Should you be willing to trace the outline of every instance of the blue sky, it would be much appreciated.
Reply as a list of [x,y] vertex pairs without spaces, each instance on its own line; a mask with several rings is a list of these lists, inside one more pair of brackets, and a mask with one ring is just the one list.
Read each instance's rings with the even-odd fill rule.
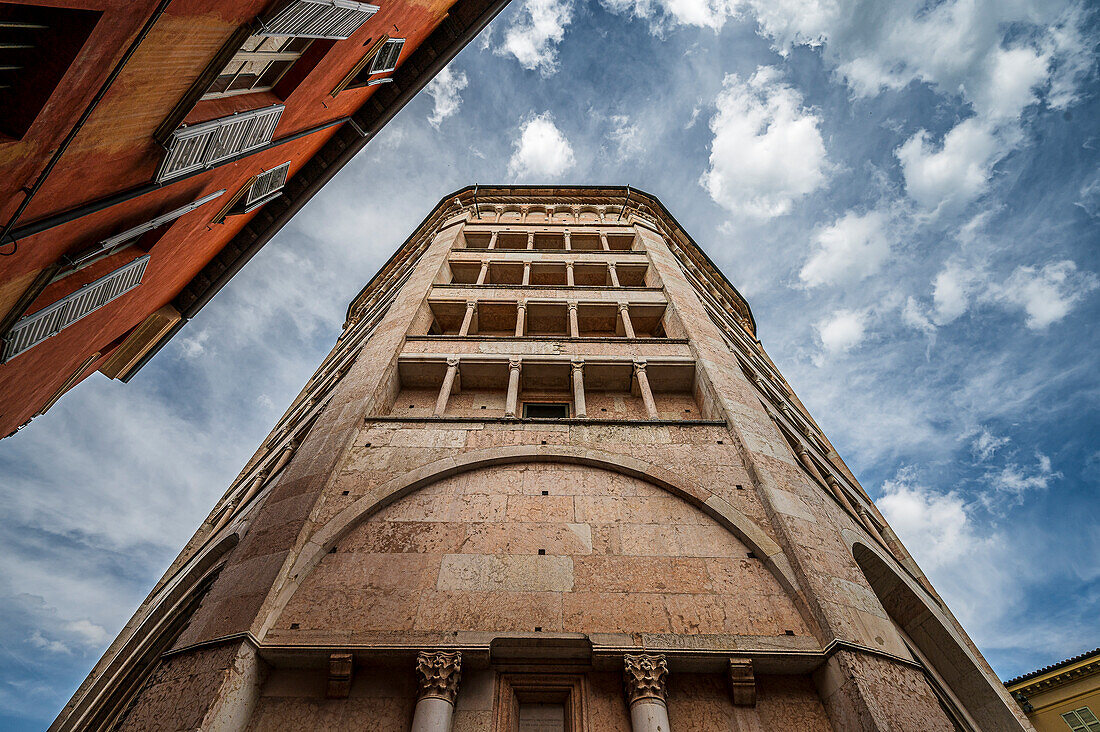
[[0,448],[0,619],[0,728],[44,729],[332,345],[348,302],[442,195],[471,183],[633,184],[658,196],[750,300],[766,348],[998,672],[1005,678],[1100,645],[1100,498],[1100,368],[1100,141],[1097,60],[1100,20],[1083,5],[1041,0],[573,0],[513,0],[513,4],[418,97],[128,386],[96,375]]

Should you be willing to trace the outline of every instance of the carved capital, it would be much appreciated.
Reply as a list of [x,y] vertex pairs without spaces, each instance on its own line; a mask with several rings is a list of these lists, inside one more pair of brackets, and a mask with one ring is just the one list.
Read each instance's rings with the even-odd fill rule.
[[728,676],[729,691],[732,703],[737,706],[756,706],[756,689],[754,673],[751,660],[745,659],[729,659]]
[[646,372],[647,362],[644,360],[636,360],[633,365],[634,367],[635,373],[642,372]]
[[460,362],[459,358],[455,357],[449,357],[446,359],[446,363],[449,368],[457,368]]
[[509,370],[520,371],[522,366],[522,362],[520,358],[509,358]]
[[584,361],[579,359],[577,360],[571,360],[571,366],[572,372],[583,372],[584,366]]
[[578,306],[578,302],[568,302],[567,304],[568,310],[573,311],[577,310]]
[[619,303],[618,304],[618,310],[621,311],[629,311],[629,304],[625,302],[621,302]]
[[416,672],[418,687],[418,700],[426,698],[440,698],[451,704],[455,704],[461,673],[461,653],[431,652],[419,652],[417,658]]
[[638,654],[624,654],[624,683],[628,704],[632,705],[640,700],[653,699],[662,702],[666,700],[666,689],[668,673],[667,663],[664,655]]

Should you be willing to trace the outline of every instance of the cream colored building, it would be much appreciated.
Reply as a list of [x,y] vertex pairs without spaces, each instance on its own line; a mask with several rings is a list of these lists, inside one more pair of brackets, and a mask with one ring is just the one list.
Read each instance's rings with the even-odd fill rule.
[[351,303],[342,334],[328,356],[59,717],[56,729],[534,731],[1022,730],[1031,726],[766,353],[747,302],[655,197],[629,188],[478,186],[445,197]]
[[1100,732],[1100,648],[1099,648],[1009,680],[1005,685],[1039,732]]

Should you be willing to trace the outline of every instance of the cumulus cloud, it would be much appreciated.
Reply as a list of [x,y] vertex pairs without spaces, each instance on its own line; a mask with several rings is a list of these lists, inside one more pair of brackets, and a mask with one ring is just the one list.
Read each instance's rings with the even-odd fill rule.
[[835,312],[815,324],[818,335],[826,352],[834,354],[849,351],[862,341],[865,333],[867,317],[865,312],[843,309]]
[[992,128],[973,117],[961,123],[948,132],[939,146],[933,145],[927,132],[923,129],[901,145],[895,152],[902,168],[908,194],[924,208],[935,211],[942,208],[956,209],[975,199],[985,191],[989,183],[993,166],[1005,152],[1001,141]]
[[539,71],[542,76],[552,75],[558,68],[557,45],[564,39],[565,30],[572,20],[574,9],[572,0],[525,0],[511,24],[505,31],[502,44],[494,50],[499,55],[513,55],[525,69]]
[[877,272],[890,255],[890,244],[886,230],[888,216],[882,211],[872,211],[865,214],[849,212],[830,225],[817,230],[814,237],[817,249],[806,262],[799,273],[800,279],[805,286],[835,285],[861,280]]
[[1097,278],[1093,273],[1079,272],[1075,263],[1067,259],[1040,267],[1018,266],[1013,273],[1001,286],[994,288],[991,296],[1008,307],[1022,309],[1026,314],[1026,325],[1033,330],[1042,330],[1065,317],[1084,296],[1098,286]]
[[521,123],[519,136],[513,143],[513,152],[508,165],[509,175],[515,178],[555,178],[560,176],[572,167],[575,161],[573,150],[569,142],[557,127],[550,112],[527,118]]
[[1049,263],[1041,267],[1019,266],[1002,282],[995,282],[981,267],[973,267],[951,259],[934,278],[931,309],[926,308],[912,297],[903,314],[903,322],[921,331],[949,324],[967,312],[974,303],[992,305],[1011,312],[1023,311],[1027,328],[1039,331],[1066,317],[1072,309],[1100,284],[1100,280],[1093,273],[1079,271],[1074,261],[1065,260]]
[[725,76],[722,90],[716,100],[717,112],[709,123],[713,135],[708,168],[699,181],[717,203],[734,213],[761,219],[771,218],[788,213],[795,201],[821,188],[825,184],[828,165],[824,143],[819,129],[820,119],[804,107],[801,95],[779,79],[779,71],[773,67],[759,67],[747,81],[733,73]]
[[468,78],[464,71],[453,72],[450,67],[445,67],[426,87],[427,93],[433,98],[434,104],[433,110],[428,117],[429,123],[438,130],[443,120],[455,114],[461,106],[461,93],[468,85]]

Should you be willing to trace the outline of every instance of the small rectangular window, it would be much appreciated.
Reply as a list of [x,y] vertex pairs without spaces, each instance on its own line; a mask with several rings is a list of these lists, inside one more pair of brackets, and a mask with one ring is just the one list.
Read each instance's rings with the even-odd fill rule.
[[526,402],[523,406],[523,418],[559,419],[569,417],[569,403]]
[[1060,715],[1073,732],[1100,732],[1100,721],[1087,706]]
[[203,100],[271,90],[312,43],[310,39],[286,36],[267,36],[255,34],[248,38],[203,96]]
[[45,308],[20,319],[3,338],[3,361],[6,361],[38,344],[89,314],[140,285],[150,256],[144,255],[97,280],[84,286]]
[[317,38],[341,40],[348,38],[368,19],[379,10],[379,6],[350,0],[297,0],[272,18],[261,21],[264,29],[262,34],[270,36],[295,36],[301,38]]
[[266,107],[174,130],[166,145],[168,151],[156,177],[158,183],[212,166],[233,156],[259,148],[271,141],[284,108],[283,104]]
[[520,702],[518,712],[518,732],[565,732],[566,715],[564,703],[550,703]]

